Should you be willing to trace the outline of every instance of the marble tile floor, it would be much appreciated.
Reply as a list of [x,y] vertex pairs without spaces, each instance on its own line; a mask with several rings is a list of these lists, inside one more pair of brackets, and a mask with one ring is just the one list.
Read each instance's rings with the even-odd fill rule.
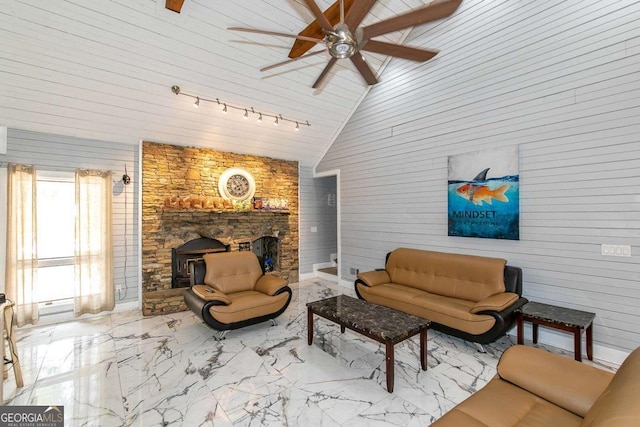
[[341,335],[339,326],[316,316],[314,344],[307,346],[306,302],[341,294],[355,295],[352,290],[321,279],[314,279],[291,285],[294,292],[291,304],[273,327],[269,322],[230,332],[223,341],[216,340],[213,331],[189,311],[169,315],[145,317],[137,310],[94,317],[90,319],[16,330],[17,343],[26,387],[16,390],[12,375],[4,384],[5,405],[63,405],[67,426],[360,426],[427,426],[495,376],[497,361],[503,350],[515,343],[514,337],[506,337],[486,347],[488,353],[480,353],[473,344],[429,330],[427,372],[420,369],[418,336],[396,346],[395,389],[392,395],[386,391],[384,346],[349,331]]

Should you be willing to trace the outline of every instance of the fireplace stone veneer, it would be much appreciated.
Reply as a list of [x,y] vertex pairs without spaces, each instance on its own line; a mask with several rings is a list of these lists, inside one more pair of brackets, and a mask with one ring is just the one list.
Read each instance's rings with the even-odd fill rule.
[[[142,291],[144,313],[150,315],[186,309],[182,305],[175,303],[160,307],[164,298],[178,301],[182,294],[181,288],[172,288],[172,250],[194,239],[205,238],[215,239],[228,246],[230,251],[238,251],[241,243],[253,242],[262,237],[273,237],[278,239],[278,251],[277,268],[273,273],[294,283],[298,281],[298,166],[296,162],[222,152],[206,149],[144,142],[142,156]],[[165,207],[166,197],[186,196],[211,198],[220,197],[217,186],[219,174],[232,167],[242,167],[251,173],[256,181],[256,197],[288,200],[288,211],[234,211],[230,209],[213,209],[197,208],[185,209]]]

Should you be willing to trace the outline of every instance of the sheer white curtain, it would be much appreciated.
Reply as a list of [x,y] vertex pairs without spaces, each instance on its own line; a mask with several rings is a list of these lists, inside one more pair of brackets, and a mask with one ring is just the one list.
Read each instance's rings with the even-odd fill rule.
[[78,170],[76,172],[76,184],[75,281],[74,312],[76,316],[86,313],[96,313],[107,310],[112,310],[115,304],[113,276],[112,221],[112,184],[111,173],[91,170]]
[[36,288],[38,259],[37,254],[36,181],[36,174],[35,167],[13,164],[8,164],[7,169],[7,228],[5,280],[7,297],[15,302],[15,317],[17,325],[36,324],[38,320],[38,308]]

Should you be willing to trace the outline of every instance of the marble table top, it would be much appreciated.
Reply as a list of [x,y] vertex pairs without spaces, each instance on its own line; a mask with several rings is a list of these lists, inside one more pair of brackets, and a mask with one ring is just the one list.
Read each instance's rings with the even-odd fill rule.
[[340,295],[318,301],[307,303],[307,307],[314,313],[320,316],[344,325],[350,328],[395,344],[404,340],[418,333],[424,328],[429,326],[431,321],[383,306],[371,303],[344,295]]
[[572,327],[586,328],[590,325],[595,317],[595,313],[588,312],[536,302],[530,301],[522,307],[521,311],[524,316],[559,324],[563,324]]

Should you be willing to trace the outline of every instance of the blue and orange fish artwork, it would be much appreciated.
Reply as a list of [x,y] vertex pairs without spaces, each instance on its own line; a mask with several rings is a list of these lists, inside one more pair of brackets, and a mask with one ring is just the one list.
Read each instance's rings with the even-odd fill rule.
[[510,187],[508,183],[506,183],[495,189],[491,189],[487,184],[474,184],[473,181],[486,181],[486,175],[489,168],[487,168],[477,175],[472,182],[470,182],[463,184],[456,189],[456,194],[461,197],[476,205],[481,206],[483,202],[486,204],[491,205],[493,200],[505,203],[509,202],[508,198],[505,194]]

